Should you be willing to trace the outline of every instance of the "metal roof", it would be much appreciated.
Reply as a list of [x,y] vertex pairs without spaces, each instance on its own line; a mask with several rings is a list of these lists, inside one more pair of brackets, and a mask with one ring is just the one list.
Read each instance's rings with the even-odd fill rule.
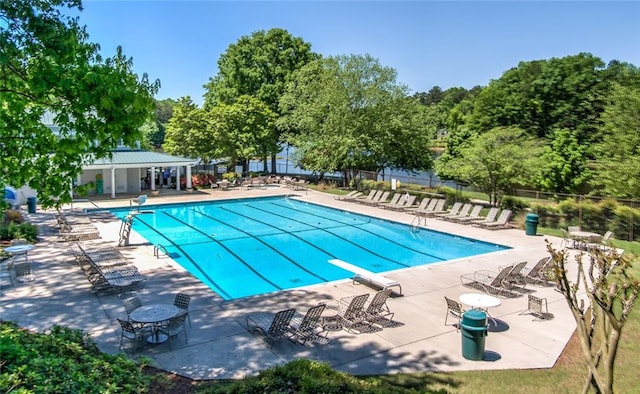
[[83,169],[87,170],[91,169],[120,168],[135,168],[158,167],[183,166],[196,166],[197,160],[176,156],[174,156],[163,153],[148,151],[140,151],[134,150],[132,151],[113,151],[111,159],[107,158],[99,159],[90,164],[84,165]]

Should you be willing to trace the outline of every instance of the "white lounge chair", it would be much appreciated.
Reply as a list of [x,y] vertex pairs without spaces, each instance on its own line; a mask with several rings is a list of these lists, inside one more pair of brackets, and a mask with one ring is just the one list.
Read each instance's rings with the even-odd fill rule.
[[493,222],[486,222],[488,223],[480,222],[473,224],[481,227],[489,229],[496,229],[507,228],[509,220],[511,217],[512,211],[505,208],[501,213],[497,220]]
[[352,278],[354,282],[361,282],[363,281],[379,287],[383,289],[394,287],[398,287],[398,294],[402,295],[402,289],[400,284],[396,281],[379,274],[374,273],[365,269],[346,262],[338,259],[330,259],[328,262],[353,273],[354,275]]

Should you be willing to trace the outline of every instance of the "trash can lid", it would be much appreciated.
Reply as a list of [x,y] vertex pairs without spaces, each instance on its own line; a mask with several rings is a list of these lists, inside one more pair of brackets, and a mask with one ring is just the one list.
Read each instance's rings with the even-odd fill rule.
[[466,326],[468,328],[472,329],[476,328],[481,329],[485,329],[486,327],[487,314],[483,311],[475,309],[468,310],[463,315],[461,324]]
[[537,222],[539,217],[537,214],[532,213],[528,213],[526,216],[526,221],[533,221]]

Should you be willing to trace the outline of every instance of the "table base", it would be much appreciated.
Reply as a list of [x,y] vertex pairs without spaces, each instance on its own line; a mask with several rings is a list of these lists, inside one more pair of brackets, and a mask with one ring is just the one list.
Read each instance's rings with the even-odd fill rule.
[[147,337],[146,341],[150,344],[160,344],[168,340],[168,335],[164,334],[157,333],[155,334],[151,334],[151,335]]

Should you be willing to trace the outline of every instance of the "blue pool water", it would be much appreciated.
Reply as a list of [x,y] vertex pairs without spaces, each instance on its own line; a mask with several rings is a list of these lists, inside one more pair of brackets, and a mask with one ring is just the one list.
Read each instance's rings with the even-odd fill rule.
[[[329,263],[329,259],[339,259],[377,273],[503,250],[507,247],[425,229],[416,232],[406,225],[281,197],[144,206],[153,213],[138,214],[133,222],[133,229],[154,245],[162,245],[172,258],[226,300],[333,281],[352,277],[352,273]],[[129,208],[110,210],[122,219],[130,212]]]

